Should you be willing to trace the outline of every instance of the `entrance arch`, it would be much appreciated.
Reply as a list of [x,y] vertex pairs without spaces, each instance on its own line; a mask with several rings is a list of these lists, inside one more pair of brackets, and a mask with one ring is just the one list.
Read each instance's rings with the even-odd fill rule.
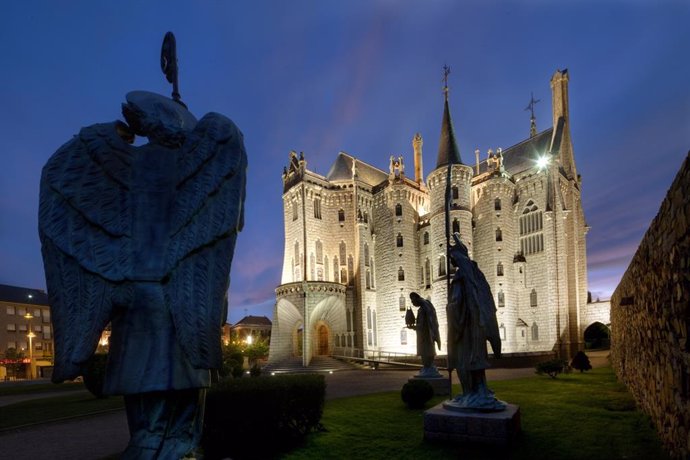
[[329,333],[328,328],[325,324],[321,324],[317,329],[317,355],[329,355]]
[[585,329],[584,333],[585,349],[610,349],[610,336],[611,332],[610,327],[600,322],[595,321]]

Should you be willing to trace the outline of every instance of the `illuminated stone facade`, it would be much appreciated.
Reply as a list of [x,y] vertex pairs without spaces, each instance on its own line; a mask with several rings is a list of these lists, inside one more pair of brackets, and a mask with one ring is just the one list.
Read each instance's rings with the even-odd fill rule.
[[551,79],[553,102],[553,126],[503,151],[490,151],[487,158],[472,165],[461,162],[446,98],[436,165],[424,181],[422,169],[422,137],[415,134],[412,143],[413,167],[406,170],[404,157],[391,157],[387,173],[341,151],[326,177],[308,170],[306,158],[293,152],[283,173],[284,196],[285,248],[281,285],[277,288],[270,356],[271,363],[300,354],[306,366],[314,355],[375,350],[415,354],[415,332],[405,328],[404,316],[412,290],[431,300],[437,310],[442,337],[446,338],[445,196],[449,166],[451,181],[450,227],[459,233],[493,289],[504,353],[547,351],[560,348],[566,354],[581,347],[584,327],[579,314],[587,300],[585,236],[587,229],[581,204],[581,181],[576,171],[569,128],[567,71],[557,71]]

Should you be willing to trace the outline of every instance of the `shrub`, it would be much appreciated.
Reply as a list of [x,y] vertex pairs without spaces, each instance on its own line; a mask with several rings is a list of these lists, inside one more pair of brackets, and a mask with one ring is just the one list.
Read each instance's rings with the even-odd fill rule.
[[545,373],[551,377],[555,379],[558,374],[564,372],[564,370],[567,370],[567,361],[560,359],[556,359],[538,363],[535,367],[536,373],[541,375]]
[[[323,375],[311,374],[257,377],[252,379],[235,379],[222,381],[208,392],[205,413],[204,428],[202,444],[206,458],[269,458],[300,444],[309,432],[321,428],[320,421],[322,416],[325,396],[325,380]],[[240,442],[229,442],[231,438]]]
[[242,377],[243,371],[244,356],[243,355],[240,347],[232,343],[222,346],[222,367],[219,371],[219,375],[222,377],[227,377],[232,376],[236,378]]
[[261,368],[258,364],[254,364],[250,369],[250,376],[253,377],[259,377],[261,374]]
[[420,409],[424,408],[426,404],[434,395],[433,387],[427,381],[420,379],[412,379],[403,385],[401,392],[401,399],[411,409]]
[[578,351],[578,352],[573,358],[571,362],[571,367],[578,370],[582,373],[584,371],[591,370],[592,368],[590,361],[586,354],[582,351]]
[[105,374],[108,356],[106,353],[94,353],[87,362],[84,369],[83,376],[84,384],[88,391],[92,393],[97,398],[104,398],[108,397],[103,392],[103,388],[105,380]]

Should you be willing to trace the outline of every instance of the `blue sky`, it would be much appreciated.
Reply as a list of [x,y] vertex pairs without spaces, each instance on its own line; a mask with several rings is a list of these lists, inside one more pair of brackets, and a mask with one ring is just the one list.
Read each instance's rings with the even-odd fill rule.
[[595,296],[606,298],[614,290],[690,146],[690,3],[678,0],[596,1],[347,1],[308,1],[92,2],[5,2],[0,8],[0,134],[0,283],[45,288],[37,229],[37,208],[40,171],[49,156],[83,126],[118,119],[126,92],[138,89],[171,93],[157,62],[164,32],[172,30],[177,36],[181,97],[198,117],[213,110],[231,117],[243,130],[249,159],[246,226],[239,238],[231,276],[230,321],[235,322],[246,313],[271,316],[275,289],[280,280],[283,246],[281,171],[290,150],[304,151],[309,168],[324,175],[340,150],[385,170],[390,155],[403,155],[411,165],[411,139],[417,131],[424,137],[425,175],[434,164],[442,114],[442,65],[450,65],[451,107],[462,158],[473,163],[475,149],[506,148],[528,137],[529,113],[524,111],[532,92],[541,102],[535,107],[539,130],[551,125],[549,78],[556,69],[569,68],[571,127],[578,171],[582,176],[584,213],[591,230],[588,235],[589,288]]

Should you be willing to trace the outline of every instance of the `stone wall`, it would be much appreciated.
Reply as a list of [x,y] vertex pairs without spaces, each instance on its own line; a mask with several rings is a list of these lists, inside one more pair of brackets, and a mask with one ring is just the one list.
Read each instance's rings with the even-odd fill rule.
[[649,414],[663,442],[673,457],[686,458],[690,455],[688,430],[690,430],[690,377],[688,373],[690,362],[690,343],[688,339],[688,326],[690,318],[690,158],[689,153],[674,181],[611,300],[612,364],[620,380],[625,383],[644,412]]

